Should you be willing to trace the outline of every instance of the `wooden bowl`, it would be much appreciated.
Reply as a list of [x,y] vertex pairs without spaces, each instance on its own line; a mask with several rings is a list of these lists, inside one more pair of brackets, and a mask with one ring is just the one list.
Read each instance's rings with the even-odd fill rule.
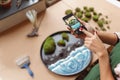
[[7,0],[3,1],[5,0],[0,0],[0,6],[2,6],[4,8],[10,8],[11,6],[12,0]]

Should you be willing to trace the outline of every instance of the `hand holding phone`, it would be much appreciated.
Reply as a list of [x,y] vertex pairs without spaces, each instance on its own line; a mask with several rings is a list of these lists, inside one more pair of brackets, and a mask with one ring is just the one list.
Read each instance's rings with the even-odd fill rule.
[[64,21],[70,28],[71,29],[77,34],[79,35],[84,33],[82,32],[78,29],[83,28],[87,30],[85,26],[72,14],[70,14],[64,17],[63,18]]

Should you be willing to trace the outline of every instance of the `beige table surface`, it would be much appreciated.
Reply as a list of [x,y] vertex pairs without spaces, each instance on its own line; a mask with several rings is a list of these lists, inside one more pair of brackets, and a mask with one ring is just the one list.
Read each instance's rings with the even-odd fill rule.
[[[67,77],[57,75],[51,72],[45,67],[40,58],[40,48],[42,43],[47,36],[55,32],[63,30],[67,30],[62,18],[64,15],[64,11],[67,9],[74,9],[78,6],[82,8],[82,7],[86,5],[95,7],[96,11],[101,12],[105,15],[108,15],[110,20],[113,22],[110,24],[111,28],[110,31],[114,32],[115,31],[120,31],[120,8],[117,7],[109,3],[104,0],[63,0],[50,7],[42,14],[39,14],[43,16],[44,14],[44,17],[41,23],[39,32],[40,36],[38,37],[31,38],[27,38],[26,35],[31,31],[32,27],[28,20],[6,31],[0,35],[0,80],[70,80],[74,80],[75,76]],[[33,79],[30,77],[25,69],[21,69],[16,65],[15,60],[24,55],[29,55],[30,57],[31,64],[30,67],[34,73],[35,76],[34,79]],[[95,24],[91,22],[91,25],[95,25]],[[39,20],[41,19],[39,16]]]

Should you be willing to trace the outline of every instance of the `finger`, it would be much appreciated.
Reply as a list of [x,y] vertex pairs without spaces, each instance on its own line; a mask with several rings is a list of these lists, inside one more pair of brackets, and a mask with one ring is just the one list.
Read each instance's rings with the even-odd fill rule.
[[94,35],[98,37],[97,32],[95,30]]
[[84,26],[86,23],[87,22],[82,21],[84,20],[78,19]]
[[72,35],[75,35],[75,32],[69,27],[66,28],[71,32]]
[[87,35],[85,36],[92,37],[93,35],[93,34],[82,28],[79,30],[81,31],[85,34]]
[[72,29],[68,27],[66,28],[71,31]]
[[87,37],[86,36],[85,41],[91,41],[93,39],[88,37]]

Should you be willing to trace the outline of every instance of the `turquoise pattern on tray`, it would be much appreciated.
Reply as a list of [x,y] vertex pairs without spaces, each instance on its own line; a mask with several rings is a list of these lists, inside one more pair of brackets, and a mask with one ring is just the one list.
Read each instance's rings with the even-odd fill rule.
[[62,59],[53,64],[52,64],[47,67],[52,71],[58,74],[63,75],[73,75],[78,73],[84,70],[89,64],[91,60],[91,51],[87,48],[84,46],[76,48],[73,52],[72,50],[69,56],[68,56],[64,59]]

